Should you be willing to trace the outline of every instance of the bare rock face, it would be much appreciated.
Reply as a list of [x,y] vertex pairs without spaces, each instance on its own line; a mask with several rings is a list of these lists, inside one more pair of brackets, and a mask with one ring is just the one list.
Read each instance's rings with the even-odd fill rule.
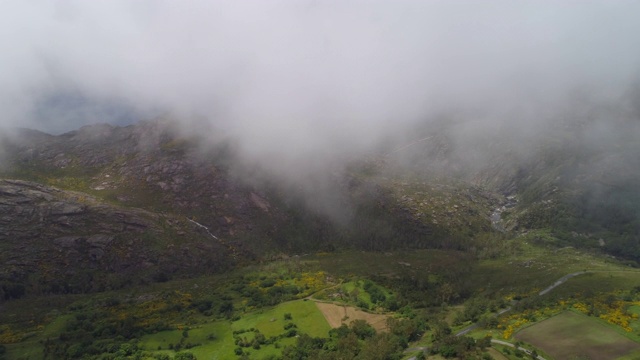
[[86,194],[67,191],[27,181],[0,179],[0,263],[5,264],[0,269],[0,285],[10,285],[3,288],[15,289],[18,283],[25,290],[0,293],[0,301],[22,296],[26,294],[73,293],[100,291],[152,281],[159,272],[169,277],[189,274],[195,268],[202,272],[213,272],[225,269],[233,265],[233,257],[229,253],[229,246],[214,241],[184,219],[170,216],[163,216],[135,208],[125,208],[108,205]]
[[[219,148],[204,152],[194,137],[186,138],[168,121],[152,121],[124,127],[101,124],[88,126],[56,137],[33,130],[18,130],[10,136],[0,135],[0,263],[9,264],[0,269],[0,289],[4,283],[26,285],[26,293],[59,293],[96,291],[133,285],[138,282],[175,277],[200,275],[225,270],[237,263],[256,258],[256,247],[272,249],[271,238],[277,225],[288,222],[285,214],[272,206],[267,214],[261,205],[270,203],[266,197],[258,205],[252,198],[252,190],[230,176]],[[3,294],[0,290],[0,300],[16,296]]]
[[[0,269],[0,289],[3,282],[25,284],[27,293],[89,292],[134,285],[139,282],[183,276],[195,276],[227,269],[235,264],[251,261],[261,255],[279,252],[299,253],[345,246],[374,250],[396,247],[452,247],[452,237],[468,244],[472,231],[490,229],[488,200],[477,191],[460,191],[456,188],[437,188],[407,180],[398,186],[392,178],[384,181],[369,170],[357,175],[340,174],[329,180],[341,191],[339,215],[329,216],[322,204],[314,204],[299,196],[299,190],[276,184],[238,165],[232,140],[203,141],[196,135],[182,133],[167,123],[152,121],[125,127],[93,125],[57,137],[27,130],[0,143],[0,178],[29,180],[0,180],[0,262],[10,264]],[[464,212],[466,221],[452,221]],[[326,194],[318,190],[318,199]]]
[[[27,173],[28,177],[60,188],[88,192],[102,200],[108,199],[126,207],[134,207],[192,217],[210,228],[218,235],[236,239],[243,237],[254,237],[261,232],[266,233],[273,229],[256,229],[254,224],[259,217],[262,224],[287,221],[285,214],[272,206],[270,200],[261,194],[257,201],[255,189],[243,185],[240,180],[229,175],[228,163],[232,161],[224,144],[213,148],[203,143],[195,136],[184,136],[170,121],[151,121],[125,127],[116,127],[104,124],[92,125],[58,136],[52,136],[33,131],[23,130],[20,135],[0,142],[0,153],[8,154],[6,160],[0,159],[0,177],[4,166],[5,177],[14,177],[17,169],[18,179]],[[51,214],[59,216],[59,224],[65,224],[70,216],[83,211],[82,204],[61,203],[50,207]],[[234,218],[233,223],[217,224],[220,217]]]

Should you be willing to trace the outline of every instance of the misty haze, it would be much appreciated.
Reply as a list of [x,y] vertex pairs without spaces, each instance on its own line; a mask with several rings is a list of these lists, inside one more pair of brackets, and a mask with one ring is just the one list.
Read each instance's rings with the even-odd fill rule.
[[631,359],[640,356],[640,2],[630,1],[335,1],[331,0],[207,1],[8,1],[0,3],[0,109],[0,359],[305,359]]

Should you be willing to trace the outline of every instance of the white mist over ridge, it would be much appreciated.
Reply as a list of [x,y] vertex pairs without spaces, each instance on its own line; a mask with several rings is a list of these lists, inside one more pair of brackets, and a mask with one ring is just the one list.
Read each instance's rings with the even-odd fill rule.
[[[188,119],[202,118],[236,138],[243,159],[297,184],[368,152],[389,136],[408,142],[420,137],[412,129],[426,127],[435,119],[451,118],[466,124],[453,129],[459,153],[467,152],[478,136],[497,129],[515,137],[524,154],[550,126],[569,118],[599,116],[593,142],[601,141],[599,135],[619,132],[608,128],[611,111],[593,112],[590,104],[604,104],[607,108],[632,107],[640,101],[632,86],[638,78],[640,66],[640,3],[629,1],[610,2],[416,1],[203,1],[185,2],[147,1],[115,1],[93,2],[68,0],[55,2],[35,1],[5,1],[0,6],[0,44],[3,50],[3,63],[0,67],[0,104],[3,110],[0,124],[60,132],[95,122],[125,123],[167,112],[175,116],[186,130],[202,133],[201,123]],[[636,117],[631,110],[617,117]],[[477,153],[472,158],[475,163],[485,158]]]

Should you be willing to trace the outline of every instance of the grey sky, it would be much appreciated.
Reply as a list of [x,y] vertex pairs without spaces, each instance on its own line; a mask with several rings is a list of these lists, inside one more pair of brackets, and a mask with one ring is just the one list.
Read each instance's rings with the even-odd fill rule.
[[123,113],[155,114],[168,110],[186,121],[194,115],[204,116],[220,127],[239,134],[247,156],[295,154],[293,162],[329,149],[361,151],[390,131],[453,109],[484,118],[529,122],[564,100],[567,93],[587,89],[602,98],[619,96],[640,73],[640,1],[364,1],[324,0],[256,1],[83,1],[6,0],[0,3],[0,125],[25,126],[55,132],[70,130],[86,123],[127,120]]

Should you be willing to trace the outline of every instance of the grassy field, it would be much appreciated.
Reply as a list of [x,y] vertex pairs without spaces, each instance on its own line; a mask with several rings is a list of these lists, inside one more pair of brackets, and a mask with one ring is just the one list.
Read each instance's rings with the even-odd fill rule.
[[234,330],[244,329],[252,327],[258,328],[266,336],[275,336],[282,333],[284,322],[284,313],[290,313],[292,317],[292,322],[296,324],[301,331],[313,337],[322,337],[327,336],[330,328],[324,317],[313,301],[298,300],[281,304],[273,308],[245,316],[231,325]]
[[[245,315],[239,320],[234,322],[220,321],[202,325],[188,330],[188,337],[183,341],[199,345],[188,350],[199,359],[232,359],[238,357],[233,351],[238,347],[234,341],[233,331],[257,329],[268,338],[272,336],[277,336],[284,333],[284,323],[289,322],[296,324],[298,331],[314,337],[327,337],[330,327],[322,314],[312,301],[297,300],[281,304],[272,308]],[[169,349],[170,344],[174,345],[179,343],[183,336],[183,330],[161,332],[143,337],[138,345],[148,351],[159,351],[165,353],[172,353]],[[284,346],[293,344],[296,338],[285,338],[278,341],[278,345],[273,344],[261,346],[260,349],[246,348],[244,350],[260,357],[279,354]],[[250,338],[254,337],[254,332],[245,332],[239,336]],[[283,316],[287,313],[291,315],[291,320],[285,321]]]
[[[518,251],[510,256],[493,260],[484,260],[477,263],[474,267],[474,271],[470,272],[468,280],[471,284],[479,284],[480,288],[474,289],[477,293],[491,294],[502,291],[508,291],[521,294],[528,293],[532,294],[545,288],[561,277],[570,273],[586,270],[600,272],[606,272],[608,277],[612,271],[621,273],[634,270],[623,266],[614,260],[601,256],[596,256],[585,253],[572,248],[554,249],[548,249],[521,242],[518,247]],[[576,280],[580,281],[580,277],[570,280],[567,284]],[[553,291],[564,288],[566,284]],[[607,285],[604,280],[600,285]]]
[[41,339],[52,338],[57,337],[63,330],[67,322],[72,317],[69,315],[58,316],[58,317],[44,328],[43,332],[38,336],[32,336],[29,340],[6,345],[11,358],[24,359],[41,359],[43,356],[43,350],[41,342]]
[[571,279],[562,285],[553,290],[553,296],[568,296],[577,294],[586,295],[611,292],[623,289],[631,289],[640,285],[640,272],[636,269],[626,269],[615,271],[596,271],[581,275]]
[[542,349],[556,359],[566,359],[582,357],[590,359],[616,359],[640,348],[640,344],[632,341],[591,317],[567,311],[520,331],[515,335],[516,339],[524,341]]

